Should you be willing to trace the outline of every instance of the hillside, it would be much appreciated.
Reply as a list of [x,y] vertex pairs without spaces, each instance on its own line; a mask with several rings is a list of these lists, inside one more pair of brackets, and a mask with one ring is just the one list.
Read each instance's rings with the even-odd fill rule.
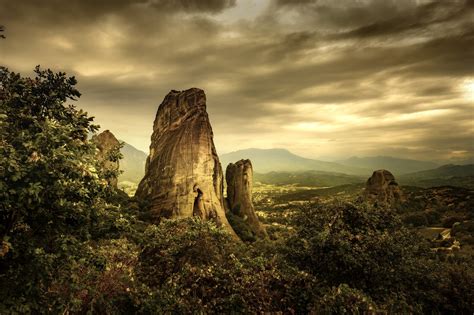
[[336,161],[339,163],[347,166],[354,167],[369,169],[373,170],[380,169],[385,169],[389,170],[398,177],[403,174],[432,169],[439,166],[433,162],[398,158],[386,156],[376,156],[374,157],[352,157],[348,159],[344,160]]
[[358,175],[369,176],[372,170],[329,162],[305,158],[294,154],[285,149],[258,149],[253,148],[249,149],[241,150],[221,155],[220,158],[221,163],[224,170],[228,164],[241,159],[250,159],[252,162],[254,170],[259,173],[278,172],[296,172],[313,170],[318,171],[341,173],[352,175]]
[[120,160],[120,168],[123,172],[119,177],[119,182],[123,182],[126,181],[135,183],[139,183],[144,176],[145,166],[147,154],[137,149],[129,144],[125,143],[120,152],[123,154],[123,159]]
[[364,182],[365,178],[366,177],[350,175],[339,173],[334,173],[318,171],[304,171],[300,172],[283,172],[255,173],[254,176],[254,181],[264,184],[279,185],[290,185],[310,187],[329,187],[350,184],[360,183]]
[[448,164],[434,169],[406,174],[399,177],[399,182],[403,185],[411,185],[423,187],[431,187],[448,185],[469,188],[474,188],[474,164],[462,165],[456,165]]

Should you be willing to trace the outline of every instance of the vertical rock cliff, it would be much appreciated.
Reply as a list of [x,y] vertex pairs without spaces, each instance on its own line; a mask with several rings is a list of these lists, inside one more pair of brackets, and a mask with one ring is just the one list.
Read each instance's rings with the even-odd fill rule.
[[375,201],[387,204],[393,204],[402,201],[402,193],[398,184],[395,179],[393,174],[387,170],[382,169],[373,172],[372,176],[367,180],[366,187],[364,192],[364,196],[367,201]]
[[[119,161],[110,161],[109,156],[113,150],[120,148],[120,143],[110,130],[106,130],[100,134],[92,136],[92,140],[96,145],[99,151],[98,150],[97,156],[98,160],[102,162],[103,166],[106,170],[114,171],[115,172],[119,170]],[[117,188],[117,178],[112,176],[109,180],[109,184]]]
[[149,155],[146,162],[145,175],[140,183],[136,192],[137,197],[149,200],[151,204],[151,215],[157,222],[161,216],[168,218],[198,216],[205,220],[212,220],[228,229],[232,233],[234,233],[226,218],[225,213],[223,193],[223,173],[213,141],[213,134],[206,108],[206,98],[204,90],[193,88],[183,91],[171,91],[159,106],[154,123]]
[[255,212],[252,200],[253,170],[251,161],[247,159],[248,160],[241,160],[235,163],[231,163],[227,166],[226,171],[227,195],[227,204],[232,213],[241,217],[248,225],[253,234],[259,237],[266,237],[266,232],[263,226],[261,225]]

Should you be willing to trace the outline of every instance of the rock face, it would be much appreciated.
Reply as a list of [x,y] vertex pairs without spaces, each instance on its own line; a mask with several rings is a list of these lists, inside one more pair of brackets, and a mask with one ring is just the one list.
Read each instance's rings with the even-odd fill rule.
[[[113,134],[113,133],[108,130],[106,130],[100,134],[92,136],[92,140],[96,145],[99,150],[97,154],[98,160],[102,162],[105,169],[112,171],[119,171],[119,161],[112,161],[109,159],[109,155],[114,149],[118,149],[120,147],[120,143]],[[113,177],[108,180],[110,185],[117,187],[117,178]]]
[[151,201],[151,215],[156,222],[162,217],[168,218],[198,216],[205,220],[212,220],[228,229],[234,235],[234,231],[226,219],[223,194],[223,173],[213,141],[213,134],[206,109],[206,98],[204,90],[193,88],[183,91],[171,91],[159,106],[154,123],[149,155],[146,162],[145,174],[136,191],[136,196]]
[[249,226],[252,232],[257,236],[262,238],[267,236],[264,228],[260,223],[255,213],[255,212],[252,200],[253,170],[251,161],[247,159],[248,160],[241,160],[235,163],[231,163],[227,166],[226,171],[227,195],[227,205],[232,213],[241,217]]
[[375,201],[388,204],[393,204],[402,201],[402,194],[399,186],[394,177],[392,173],[387,170],[382,169],[373,172],[372,176],[367,180],[366,186],[364,194],[365,199],[369,201]]

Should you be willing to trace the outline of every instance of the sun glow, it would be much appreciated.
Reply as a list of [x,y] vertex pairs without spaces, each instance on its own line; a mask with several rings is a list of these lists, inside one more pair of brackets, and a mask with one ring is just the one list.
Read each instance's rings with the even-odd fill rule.
[[465,98],[471,101],[474,101],[474,79],[468,79],[467,81],[466,79],[462,85],[462,87],[463,93]]

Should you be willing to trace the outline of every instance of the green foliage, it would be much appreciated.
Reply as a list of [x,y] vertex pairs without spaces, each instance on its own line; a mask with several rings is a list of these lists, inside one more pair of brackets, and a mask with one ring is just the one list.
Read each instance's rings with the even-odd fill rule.
[[465,216],[459,214],[448,216],[442,219],[442,226],[446,228],[450,228],[457,222],[462,222],[465,218]]
[[225,214],[230,224],[240,239],[246,242],[254,242],[257,238],[253,231],[251,229],[247,222],[240,216],[233,211],[229,211]]
[[414,287],[423,287],[428,291],[435,290],[435,279],[429,276],[435,274],[436,266],[428,260],[429,249],[421,239],[403,227],[400,219],[393,210],[369,207],[365,205],[356,206],[349,204],[337,203],[329,206],[319,205],[311,205],[303,208],[295,215],[294,222],[296,233],[286,241],[286,257],[291,263],[321,279],[331,286],[337,287],[346,283],[352,288],[359,290],[381,305],[385,303],[402,305],[406,301],[410,307],[404,311],[419,311],[424,301],[430,298],[423,291],[413,290]]
[[97,162],[95,145],[88,141],[88,134],[97,130],[90,117],[84,112],[64,103],[69,100],[75,100],[81,95],[75,88],[76,81],[74,77],[66,77],[65,73],[56,73],[36,67],[36,78],[25,78],[0,67],[0,222],[0,237],[2,241],[2,254],[0,258],[0,282],[10,284],[0,288],[1,311],[34,312],[43,309],[65,308],[50,301],[54,293],[51,289],[54,280],[59,273],[65,279],[74,275],[74,270],[91,256],[88,243],[92,235],[107,217],[116,222],[109,214],[119,210],[108,201],[115,193],[107,183],[105,173]]
[[246,254],[242,244],[236,243],[226,231],[216,227],[212,222],[204,222],[196,218],[178,220],[166,220],[158,226],[149,226],[145,233],[147,240],[139,259],[140,263],[138,273],[139,279],[149,287],[149,293],[143,304],[143,311],[147,313],[166,313],[170,312],[185,313],[202,313],[258,312],[270,309],[271,297],[268,285],[269,280],[276,277],[274,268],[266,264],[262,257],[251,257]]
[[439,309],[441,313],[464,314],[471,314],[474,309],[474,269],[472,265],[472,257],[467,260],[461,260],[443,264],[442,269],[439,274],[439,282],[437,287],[437,291],[439,295],[436,301],[438,305],[432,307],[432,309]]
[[474,220],[469,220],[471,221],[466,221],[454,223],[452,226],[451,235],[453,236],[461,242],[461,244],[468,245],[474,245]]
[[364,182],[365,178],[358,176],[348,175],[341,173],[335,173],[320,171],[298,171],[296,172],[271,172],[263,174],[261,173],[254,173],[254,181],[262,183],[280,186],[285,185],[292,185],[302,187],[327,187],[351,184],[356,184]]
[[415,213],[410,213],[405,216],[404,216],[403,220],[407,225],[415,227],[426,226],[429,224],[428,220],[425,213],[423,212],[413,212]]
[[347,284],[342,284],[337,287],[332,288],[320,298],[318,299],[314,308],[312,311],[317,314],[366,314],[375,313],[377,306],[371,299],[362,292],[351,288]]

